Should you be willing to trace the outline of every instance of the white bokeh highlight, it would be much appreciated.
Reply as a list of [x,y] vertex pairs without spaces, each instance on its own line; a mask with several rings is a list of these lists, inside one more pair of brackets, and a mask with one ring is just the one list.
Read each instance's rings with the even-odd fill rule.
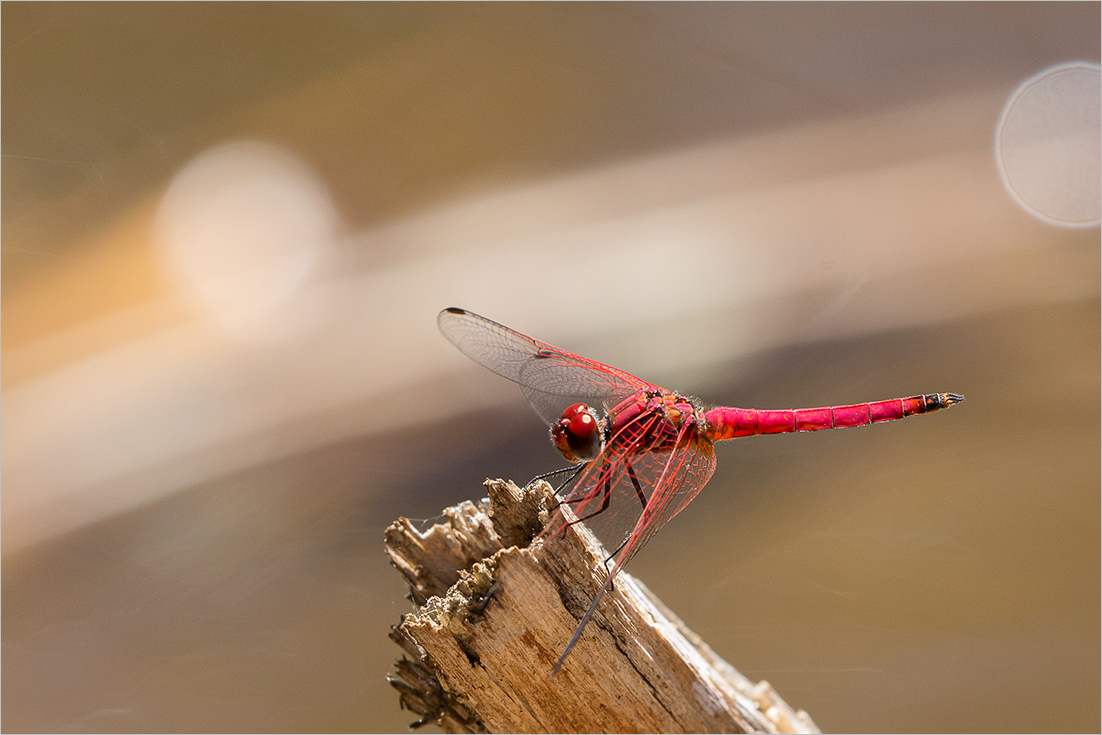
[[1009,98],[999,122],[996,138],[996,158],[1005,187],[1022,208],[1043,221],[1066,227],[1087,227],[1099,224],[1102,213],[1102,165],[1100,111],[1102,92],[1102,72],[1096,64],[1076,63],[1049,68],[1023,82]]
[[184,298],[209,325],[234,338],[246,341],[280,340],[300,334],[317,317],[316,305],[304,297],[307,284],[319,274],[331,256],[339,220],[325,184],[304,162],[280,148],[257,142],[232,142],[210,149],[187,164],[172,181],[158,208],[155,233],[163,267]]

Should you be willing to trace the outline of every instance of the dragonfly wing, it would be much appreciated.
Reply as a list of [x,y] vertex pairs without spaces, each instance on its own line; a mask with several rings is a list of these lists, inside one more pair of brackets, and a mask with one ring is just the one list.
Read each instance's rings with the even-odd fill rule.
[[714,472],[716,465],[714,447],[711,442],[695,439],[695,429],[690,429],[694,436],[686,444],[665,456],[653,453],[648,457],[651,461],[642,468],[642,475],[654,484],[648,503],[638,519],[629,539],[617,561],[617,568],[630,559],[640,549],[668,522],[689,504],[707,483]]
[[640,390],[661,390],[626,372],[574,354],[530,337],[466,310],[452,308],[443,310],[438,317],[438,326],[446,338],[466,355],[488,369],[520,385],[524,394],[538,414],[549,424],[556,422],[568,406],[580,402],[598,406],[630,395]]
[[[582,519],[596,512],[600,518],[606,509],[614,518],[635,517],[634,526],[618,550],[616,561],[575,629],[574,633],[552,670],[552,677],[560,670],[621,568],[667,522],[690,502],[707,482],[716,467],[714,448],[710,441],[698,437],[695,423],[683,426],[674,449],[659,450],[648,438],[657,420],[653,415],[629,424],[612,439],[603,454],[591,463],[579,481],[577,488],[566,501],[575,505],[576,517]],[[565,519],[560,512],[557,521],[549,525],[544,534],[560,529]],[[634,514],[623,512],[633,506],[637,509]]]
[[611,439],[604,453],[590,464],[579,478],[575,488],[566,499],[578,519],[591,518],[586,522],[610,548],[619,551],[613,574],[647,543],[649,539],[692,500],[713,474],[716,464],[713,444],[705,439],[698,438],[696,426],[686,425],[676,449],[655,450],[653,444],[652,423],[657,419],[646,417],[625,427]]

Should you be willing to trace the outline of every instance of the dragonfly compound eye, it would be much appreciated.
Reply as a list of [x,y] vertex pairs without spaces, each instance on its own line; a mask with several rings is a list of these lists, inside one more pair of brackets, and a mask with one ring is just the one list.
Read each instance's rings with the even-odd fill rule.
[[593,409],[584,403],[578,403],[566,408],[560,420],[551,427],[551,437],[554,444],[567,460],[573,462],[591,461],[599,455],[602,448],[602,439],[599,421]]

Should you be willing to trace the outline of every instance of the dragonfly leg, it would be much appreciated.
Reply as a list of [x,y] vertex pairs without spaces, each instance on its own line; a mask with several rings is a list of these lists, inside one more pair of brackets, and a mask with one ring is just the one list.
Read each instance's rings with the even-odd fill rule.
[[[605,511],[609,506],[611,498],[611,478],[607,475],[603,483],[602,496],[602,504],[597,510],[568,524],[564,529],[569,526],[596,516]],[[627,543],[627,538],[609,558],[610,559]],[[608,584],[608,590],[612,591],[613,588],[611,580]],[[608,558],[604,563],[606,569],[606,574],[610,571],[607,566]]]
[[[609,567],[609,562],[613,560],[626,545],[630,537],[630,532],[620,544],[603,562],[603,566],[605,566],[606,574],[611,574],[611,570]],[[608,586],[609,592],[614,591],[614,583],[610,581]]]
[[603,563],[607,570],[609,570],[608,564],[615,558],[626,545],[631,536],[629,532],[619,546],[612,552],[606,558]]
[[[573,521],[564,526],[564,530],[570,526],[597,516],[607,510],[610,504],[612,487],[611,482],[611,477],[607,472],[602,482],[601,496],[602,500],[600,507],[595,511]],[[587,498],[578,498],[565,502],[579,502]]]
[[481,616],[484,612],[500,583],[500,579],[496,579],[483,596],[475,612],[476,616]]
[[528,486],[539,480],[545,480],[548,478],[568,473],[570,475],[560,484],[554,488],[554,492],[557,496],[561,490],[578,476],[582,469],[586,466],[585,463],[578,463],[537,475],[529,481]]
[[[633,468],[630,463],[625,462],[626,471],[636,491],[636,493],[645,511],[647,499],[642,489],[641,484],[635,474]],[[626,545],[630,537],[629,533],[617,548],[611,553],[606,558],[603,563],[606,568],[606,572],[610,572],[609,566],[609,562],[615,558]],[[613,585],[610,581],[609,588],[610,592],[614,589]]]
[[634,470],[630,463],[625,461],[625,466],[629,477],[636,491],[642,506],[645,510],[648,501],[644,493],[640,483],[634,472]]

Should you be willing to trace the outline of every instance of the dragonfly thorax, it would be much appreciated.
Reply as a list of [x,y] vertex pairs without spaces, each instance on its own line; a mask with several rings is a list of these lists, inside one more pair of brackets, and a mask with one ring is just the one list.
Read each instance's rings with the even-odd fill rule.
[[550,433],[552,441],[563,456],[570,462],[586,462],[597,458],[604,449],[607,432],[607,421],[601,419],[593,408],[583,403],[576,403],[567,408],[559,421],[551,426]]

